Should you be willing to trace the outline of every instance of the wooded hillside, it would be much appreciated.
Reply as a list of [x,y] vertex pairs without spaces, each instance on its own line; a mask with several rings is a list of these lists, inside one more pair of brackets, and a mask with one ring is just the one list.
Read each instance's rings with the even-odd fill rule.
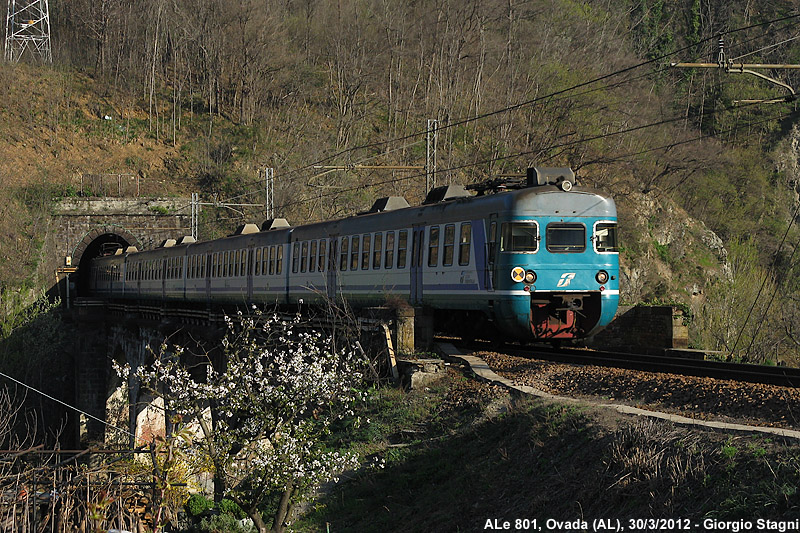
[[[7,184],[57,184],[66,191],[76,173],[123,172],[141,175],[171,191],[260,201],[256,168],[275,167],[277,211],[292,221],[343,216],[368,206],[377,195],[404,194],[412,203],[423,198],[425,178],[421,171],[319,171],[312,164],[424,165],[426,120],[438,119],[438,181],[467,183],[532,166],[572,166],[584,184],[610,191],[620,203],[625,248],[622,256],[626,301],[678,300],[696,308],[698,345],[727,348],[745,316],[704,317],[704,309],[747,310],[763,279],[789,296],[795,292],[781,273],[792,269],[797,230],[792,224],[800,159],[797,102],[755,105],[735,101],[784,97],[787,91],[753,76],[711,70],[669,68],[672,61],[718,61],[718,35],[723,34],[726,58],[749,62],[800,63],[797,1],[757,5],[748,0],[535,1],[491,0],[462,2],[443,0],[241,0],[65,0],[51,3],[54,67],[2,65],[0,136],[6,141]],[[773,308],[770,347],[776,354],[795,350],[793,304]],[[769,71],[769,75],[800,88],[799,71]],[[235,226],[239,217],[229,212],[216,215],[221,225]],[[706,325],[713,323],[729,332],[722,337]],[[216,231],[208,219],[208,237]],[[731,293],[742,300],[724,301]]]

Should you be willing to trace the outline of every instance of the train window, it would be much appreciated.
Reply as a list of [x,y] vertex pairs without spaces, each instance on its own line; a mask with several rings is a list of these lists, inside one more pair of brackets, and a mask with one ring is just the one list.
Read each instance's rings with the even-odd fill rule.
[[318,271],[323,272],[325,269],[326,255],[327,239],[321,239],[319,245],[319,252]]
[[218,277],[218,253],[214,252],[211,257],[212,257],[211,270],[211,275],[210,277],[214,278]]
[[309,245],[308,241],[303,241],[302,245],[300,269],[301,272],[306,272],[308,263],[308,259]]
[[262,247],[261,264],[261,271],[262,275],[266,275],[268,271],[269,261],[269,252],[272,247]]
[[260,276],[261,274],[262,249],[263,248],[257,248],[255,251],[255,256],[254,260],[255,264],[254,273],[255,276]]
[[317,248],[318,241],[314,240],[310,242],[309,259],[309,266],[308,268],[309,272],[316,272]]
[[443,249],[443,266],[452,266],[454,258],[455,236],[455,225],[450,224],[445,226]]
[[357,270],[358,268],[359,253],[360,243],[360,237],[357,235],[352,237],[351,249],[350,270]]
[[372,267],[374,269],[381,269],[381,262],[383,251],[382,238],[383,234],[379,232],[374,235]]
[[538,224],[534,222],[520,222],[516,223],[504,223],[501,225],[500,246],[501,251],[506,252],[536,252],[538,249],[539,238],[538,231]]
[[234,261],[233,276],[237,277],[242,274],[242,270],[240,266],[241,264],[241,257],[242,255],[241,250],[236,250],[234,254]]
[[362,243],[361,266],[361,270],[368,270],[370,266],[370,249],[371,239],[369,234],[364,234],[362,237]]
[[395,235],[394,231],[390,231],[386,233],[385,251],[384,258],[384,265],[386,269],[392,269],[394,262],[394,247]]
[[585,251],[586,245],[586,229],[583,224],[575,223],[550,223],[546,229],[546,247],[548,251],[556,253],[579,253]]
[[407,244],[408,230],[400,230],[398,234],[397,257],[397,268],[401,269],[405,268],[406,264],[407,250]]
[[595,224],[594,235],[594,246],[596,252],[619,252],[617,237],[617,223],[613,222],[599,222]]
[[300,245],[299,242],[295,242],[292,249],[292,272],[296,274],[299,270]]
[[247,276],[249,273],[248,267],[249,263],[248,259],[249,257],[249,251],[250,250],[246,249],[241,250],[240,265],[240,276]]
[[471,237],[471,222],[465,222],[461,224],[459,244],[459,265],[463,266],[469,264],[470,259]]
[[428,267],[435,267],[438,265],[439,249],[439,236],[440,230],[439,226],[431,226],[429,232],[429,240],[428,263]]
[[283,246],[278,244],[277,248],[276,257],[276,274],[280,275],[282,272],[283,250]]
[[341,241],[340,254],[340,265],[339,267],[342,272],[347,270],[348,257],[349,251],[348,247],[349,239],[348,237],[343,237]]
[[269,249],[269,261],[268,274],[272,276],[275,272],[275,246],[270,246]]

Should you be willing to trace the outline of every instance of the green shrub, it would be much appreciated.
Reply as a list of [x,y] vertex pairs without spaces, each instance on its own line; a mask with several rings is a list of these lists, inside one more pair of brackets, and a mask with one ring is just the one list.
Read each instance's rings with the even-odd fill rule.
[[246,518],[247,514],[243,511],[239,505],[233,501],[229,499],[222,499],[217,506],[217,507],[221,514],[225,514],[230,515],[238,519]]
[[213,507],[213,502],[201,494],[197,493],[191,495],[185,506],[187,513],[191,516],[195,517],[200,515]]

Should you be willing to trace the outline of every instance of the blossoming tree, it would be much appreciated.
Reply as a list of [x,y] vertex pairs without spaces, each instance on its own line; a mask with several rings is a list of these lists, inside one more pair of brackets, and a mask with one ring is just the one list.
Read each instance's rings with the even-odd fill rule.
[[[294,504],[304,498],[320,483],[333,478],[342,470],[357,466],[356,456],[325,448],[324,439],[333,421],[352,412],[352,405],[363,398],[355,386],[360,380],[361,361],[352,350],[337,348],[332,338],[307,330],[297,319],[289,321],[254,310],[252,315],[226,319],[228,330],[221,347],[221,357],[206,357],[205,379],[197,379],[181,362],[184,348],[163,345],[152,364],[134,370],[141,382],[164,398],[167,409],[180,417],[182,422],[199,425],[198,438],[181,441],[182,452],[197,466],[213,472],[218,492],[236,502],[252,519],[260,532],[267,532],[267,521],[262,513],[266,507],[273,508],[272,532],[283,532]],[[122,375],[130,372],[129,368],[119,368]]]

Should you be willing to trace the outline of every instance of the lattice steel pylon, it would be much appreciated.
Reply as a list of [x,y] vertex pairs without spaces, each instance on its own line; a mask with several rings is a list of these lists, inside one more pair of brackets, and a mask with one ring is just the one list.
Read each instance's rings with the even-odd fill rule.
[[25,52],[29,49],[32,54],[40,56],[46,63],[52,63],[52,56],[50,34],[49,5],[47,0],[8,0],[8,7],[6,28],[5,57],[8,62],[18,62]]

